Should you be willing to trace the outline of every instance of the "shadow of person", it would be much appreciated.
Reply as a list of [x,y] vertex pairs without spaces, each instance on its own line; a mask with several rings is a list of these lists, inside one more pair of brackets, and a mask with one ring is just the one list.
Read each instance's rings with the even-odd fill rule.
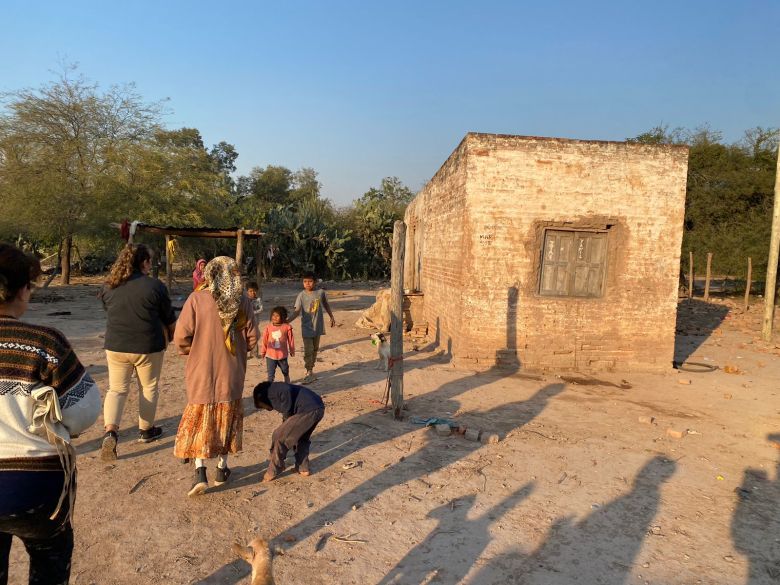
[[[732,521],[731,534],[736,549],[748,558],[749,567],[747,585],[767,584],[780,582],[780,488],[780,455],[775,470],[774,480],[770,480],[766,471],[761,469],[749,469],[745,470],[741,487],[737,489],[738,500]],[[780,446],[780,433],[768,435],[769,440]]]
[[729,308],[723,305],[709,303],[701,300],[691,299],[685,299],[677,304],[676,327],[674,349],[674,364],[679,364],[689,359],[694,352],[705,342],[725,319],[729,312]]
[[[367,501],[375,498],[394,486],[404,484],[428,474],[433,473],[450,465],[480,448],[480,443],[462,441],[457,449],[440,449],[438,442],[432,441],[388,468],[373,476],[351,490],[342,494],[303,520],[285,530],[285,534],[294,534],[299,542],[316,533],[326,521],[334,521],[348,513],[356,501]],[[550,384],[540,389],[529,399],[501,405],[480,414],[483,418],[499,421],[494,426],[499,433],[505,433],[525,425],[539,415],[547,405],[550,399],[565,390],[565,384]],[[480,384],[464,385],[462,379],[443,386],[426,399],[436,401],[443,410],[455,409],[457,405],[443,402]],[[342,456],[342,451],[332,451],[314,459],[312,464],[316,470],[333,463]],[[395,439],[416,429],[406,424],[393,424],[391,439]],[[359,447],[385,442],[389,438],[378,433],[367,434],[368,439],[362,442]],[[350,453],[357,448],[351,444],[346,446]],[[326,435],[332,428],[321,434]]]
[[193,585],[234,585],[240,582],[251,574],[251,567],[242,559],[236,559],[231,562],[224,565],[209,575],[194,582]]
[[439,520],[436,528],[420,543],[410,550],[399,563],[379,581],[378,585],[394,585],[420,583],[433,573],[436,583],[457,585],[462,580],[491,541],[490,526],[515,507],[533,491],[533,483],[528,483],[517,490],[502,501],[475,518],[469,520],[468,515],[476,500],[476,494],[472,494],[430,510],[426,517]]
[[630,492],[595,510],[578,523],[569,517],[558,519],[550,529],[546,539],[537,550],[526,556],[517,550],[507,552],[494,558],[469,580],[473,583],[482,585],[497,584],[520,584],[543,583],[547,585],[569,585],[579,583],[610,585],[619,585],[627,582],[631,568],[660,505],[660,488],[675,472],[676,464],[659,455],[647,462],[637,474]]

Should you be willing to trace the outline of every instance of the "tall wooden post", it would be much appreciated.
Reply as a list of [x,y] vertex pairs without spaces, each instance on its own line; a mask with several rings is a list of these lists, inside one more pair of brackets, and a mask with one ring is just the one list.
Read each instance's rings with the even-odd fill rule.
[[748,264],[746,280],[746,286],[744,304],[744,310],[747,311],[749,304],[749,299],[752,281],[752,258],[748,256]]
[[235,260],[240,270],[243,274],[243,269],[242,269],[244,250],[243,252],[244,238],[243,230],[239,229],[236,233],[236,253]]
[[166,234],[165,239],[166,268],[166,284],[170,293],[171,293],[172,283],[172,260],[170,250],[171,236]]
[[391,283],[391,358],[392,362],[390,382],[391,386],[391,401],[394,419],[400,419],[402,415],[403,403],[403,298],[404,290],[403,278],[404,264],[406,226],[403,221],[395,221],[392,246]]
[[256,262],[255,260],[256,268],[256,281],[259,287],[261,287],[258,292],[261,299],[262,299],[262,289],[261,285],[262,271],[262,260],[263,262],[262,252],[263,248],[262,244],[262,240],[259,236],[256,240],[255,254]]
[[691,250],[689,253],[689,289],[688,294],[689,298],[693,298],[694,282],[694,262],[693,253]]
[[775,306],[775,299],[778,264],[780,257],[780,145],[778,145],[778,158],[777,162],[773,212],[770,245],[765,287],[764,302],[765,306],[762,327],[762,337],[764,341],[771,341]]
[[707,259],[706,272],[705,283],[704,300],[707,301],[709,300],[709,293],[711,273],[711,263],[713,254],[709,251],[707,254]]
[[73,239],[72,235],[67,235],[62,242],[61,269],[61,282],[64,286],[70,284],[71,262],[72,249]]

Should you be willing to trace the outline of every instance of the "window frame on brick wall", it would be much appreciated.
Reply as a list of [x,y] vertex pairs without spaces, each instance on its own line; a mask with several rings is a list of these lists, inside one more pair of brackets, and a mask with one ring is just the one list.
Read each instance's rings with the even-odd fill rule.
[[551,298],[597,299],[604,296],[609,254],[609,245],[608,230],[553,227],[544,229],[540,258],[537,293],[541,296]]

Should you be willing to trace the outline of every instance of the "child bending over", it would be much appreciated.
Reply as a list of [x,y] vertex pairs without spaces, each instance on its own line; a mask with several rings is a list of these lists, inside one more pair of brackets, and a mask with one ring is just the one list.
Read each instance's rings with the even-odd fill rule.
[[284,383],[261,382],[254,388],[253,397],[255,406],[260,409],[280,412],[283,416],[283,423],[273,431],[269,460],[269,465],[262,482],[270,482],[284,471],[286,457],[289,450],[293,448],[295,455],[295,471],[304,477],[310,475],[309,454],[312,433],[324,416],[324,404],[321,397],[306,387]]

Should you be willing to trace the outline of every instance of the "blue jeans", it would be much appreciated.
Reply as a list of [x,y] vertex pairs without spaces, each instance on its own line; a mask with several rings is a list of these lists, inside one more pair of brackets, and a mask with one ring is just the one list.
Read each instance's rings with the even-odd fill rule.
[[287,358],[275,360],[266,356],[267,378],[269,382],[273,382],[275,378],[275,373],[277,366],[278,366],[285,378],[289,375],[289,367]]
[[70,521],[63,521],[68,509],[67,497],[57,518],[53,520],[49,518],[56,507],[62,488],[64,477],[64,471],[29,471],[1,470],[0,475],[0,585],[7,585],[9,557],[13,535],[18,537],[23,543],[30,557],[29,570],[29,585],[52,585],[67,584],[69,580],[73,547],[73,532]]

